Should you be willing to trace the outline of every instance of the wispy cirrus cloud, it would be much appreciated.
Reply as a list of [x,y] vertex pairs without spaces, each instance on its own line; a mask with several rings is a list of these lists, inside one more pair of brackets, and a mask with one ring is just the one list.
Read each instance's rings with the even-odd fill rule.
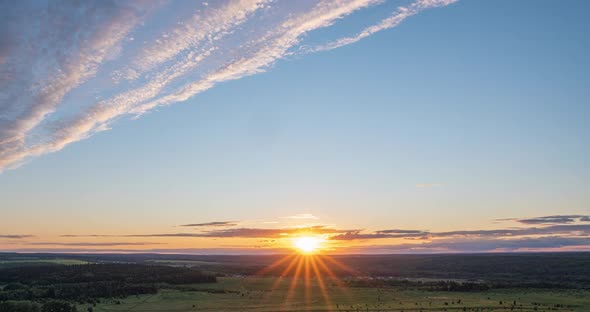
[[459,0],[419,0],[407,6],[403,6],[399,7],[388,17],[376,24],[366,28],[356,35],[339,39],[331,42],[308,49],[309,52],[314,52],[330,50],[334,49],[357,42],[378,32],[392,28],[397,26],[406,19],[417,14],[421,11],[430,8],[445,6],[456,2]]
[[[88,2],[75,6],[65,3],[53,2],[44,7],[19,8],[23,10],[21,18],[30,14],[39,20],[29,22],[22,20],[23,26],[10,42],[15,45],[10,54],[4,57],[5,61],[0,71],[12,73],[14,79],[7,79],[1,87],[0,96],[0,169],[13,165],[25,157],[39,154],[60,148],[53,147],[43,150],[33,146],[27,146],[27,137],[31,130],[35,128],[62,104],[64,96],[95,75],[103,62],[121,41],[141,20],[149,8],[140,8],[133,3],[123,4],[112,2]],[[4,3],[3,11],[11,12],[15,3]]]
[[133,59],[132,64],[128,70],[134,76],[169,61],[185,51],[202,48],[212,41],[216,41],[234,31],[236,27],[246,22],[250,16],[272,2],[272,0],[240,0],[238,1],[229,1],[223,4],[219,7],[214,7],[210,10],[199,10],[183,23],[161,35],[155,42],[139,52],[137,56]]
[[[317,0],[301,2],[261,0],[226,0],[204,5],[199,3],[154,1],[150,2],[82,2],[78,3],[53,1],[47,6],[36,6],[25,2],[0,4],[1,16],[10,31],[0,31],[0,170],[16,167],[33,157],[60,150],[68,145],[109,129],[116,120],[122,117],[136,117],[160,107],[184,101],[220,83],[263,72],[279,60],[298,52],[307,33],[332,25],[355,12],[380,4],[382,0]],[[404,19],[426,8],[449,5],[451,0],[419,0],[398,9],[399,17],[388,19],[354,37],[341,39],[332,48],[357,41],[378,31],[396,26]]]

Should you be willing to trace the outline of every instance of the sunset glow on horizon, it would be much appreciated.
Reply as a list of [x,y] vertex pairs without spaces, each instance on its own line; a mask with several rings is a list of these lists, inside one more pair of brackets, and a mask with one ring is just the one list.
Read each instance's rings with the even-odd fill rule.
[[313,254],[319,251],[324,240],[320,238],[309,236],[302,236],[293,239],[293,246],[299,250],[301,252],[305,254]]

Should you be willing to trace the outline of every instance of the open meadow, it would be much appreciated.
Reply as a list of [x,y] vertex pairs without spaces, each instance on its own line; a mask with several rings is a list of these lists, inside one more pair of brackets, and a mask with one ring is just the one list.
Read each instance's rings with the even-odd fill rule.
[[590,253],[463,255],[371,255],[329,256],[319,255],[217,256],[138,254],[55,254],[0,254],[0,312],[26,311],[31,312],[98,312],[135,311],[140,312],[189,311],[332,311],[337,312],[400,311],[499,311],[590,311]]
[[[93,307],[93,311],[99,312],[116,311],[272,311],[499,311],[590,311],[590,292],[578,290],[543,290],[509,289],[480,292],[430,292],[400,289],[393,287],[376,288],[339,286],[336,282],[314,278],[307,281],[303,278],[298,280],[291,278],[226,277],[217,279],[219,283],[191,285],[185,290],[164,289],[156,294],[135,296],[120,300],[105,300]],[[85,311],[89,305],[79,305],[79,311]],[[324,288],[320,287],[323,281]]]

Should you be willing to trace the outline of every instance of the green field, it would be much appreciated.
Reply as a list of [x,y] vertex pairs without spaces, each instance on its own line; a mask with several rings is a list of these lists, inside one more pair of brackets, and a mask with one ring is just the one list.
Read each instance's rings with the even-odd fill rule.
[[16,259],[0,260],[0,266],[21,265],[29,265],[27,264],[34,265],[51,264],[70,265],[74,265],[87,264],[90,262],[76,259],[46,259],[28,258],[24,257],[22,258]]
[[164,265],[175,266],[179,266],[198,267],[206,265],[217,265],[220,263],[216,262],[207,261],[191,260],[147,260],[146,263]]
[[[93,311],[244,311],[463,311],[590,311],[590,292],[578,290],[543,290],[509,289],[498,291],[474,292],[465,293],[459,292],[434,292],[401,290],[393,287],[381,288],[344,288],[331,281],[325,281],[325,295],[318,280],[313,278],[306,283],[304,279],[297,280],[296,286],[289,292],[293,279],[258,278],[254,277],[235,278],[220,278],[218,283],[190,285],[191,290],[182,290],[163,289],[158,294],[135,296],[119,300],[104,300],[95,306]],[[88,305],[79,305],[79,311],[86,311]]]

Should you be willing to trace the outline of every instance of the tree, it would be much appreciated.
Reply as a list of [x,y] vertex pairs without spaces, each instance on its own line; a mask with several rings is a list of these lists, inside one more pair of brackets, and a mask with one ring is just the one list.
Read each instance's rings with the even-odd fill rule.
[[0,302],[0,312],[39,312],[40,308],[39,304],[31,302],[25,301],[7,301],[3,302]]
[[42,306],[41,312],[77,312],[77,311],[76,307],[67,302],[63,301],[59,301],[55,300],[56,301],[50,301],[46,303]]

